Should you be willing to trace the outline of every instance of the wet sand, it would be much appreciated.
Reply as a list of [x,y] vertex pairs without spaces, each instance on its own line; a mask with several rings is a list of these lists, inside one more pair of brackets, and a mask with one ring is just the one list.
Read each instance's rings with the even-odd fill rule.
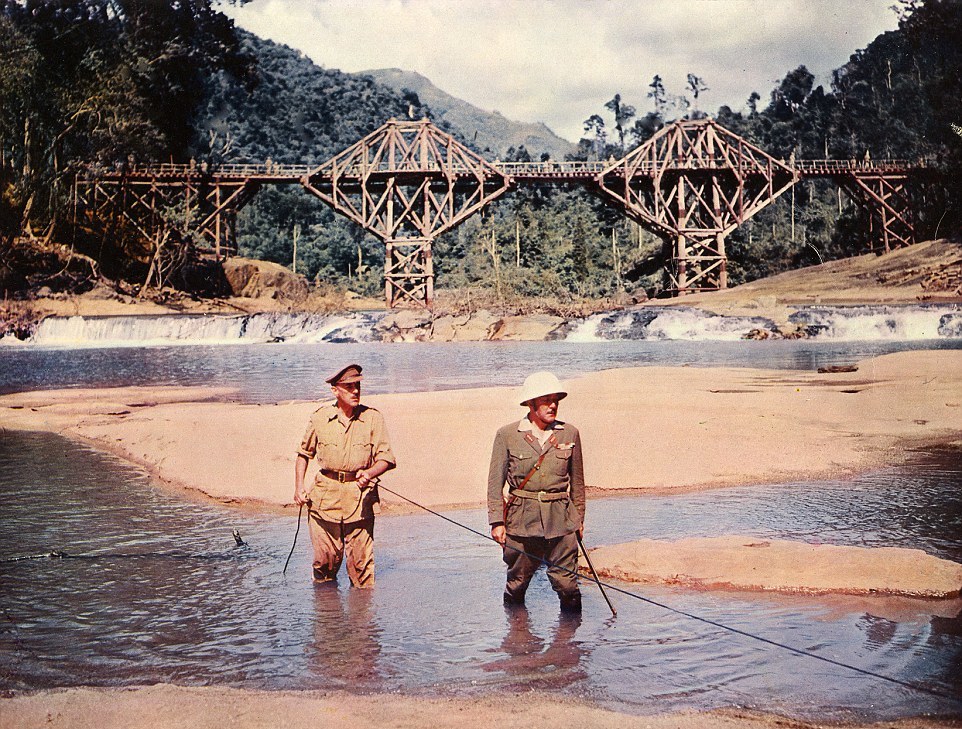
[[[894,595],[904,597],[949,599],[958,598],[962,589],[962,564],[928,555],[923,550],[892,547],[871,548],[807,543],[785,540],[765,540],[743,535],[727,535],[719,537],[682,539],[673,541],[644,539],[633,542],[603,546],[590,550],[592,564],[600,576],[644,584],[660,583],[690,588],[797,593],[815,595]],[[583,559],[582,569],[588,568]]]
[[[503,695],[481,698],[430,699],[392,695],[360,696],[333,693],[280,691],[272,692],[217,688],[189,688],[160,685],[133,689],[76,689],[46,692],[0,700],[0,729],[37,729],[49,727],[71,727],[75,729],[101,729],[105,727],[187,729],[221,729],[225,727],[311,729],[419,729],[430,726],[437,729],[494,726],[504,729],[527,729],[531,727],[577,727],[583,729],[823,729],[856,725],[798,721],[753,711],[733,709],[708,712],[647,716],[632,716],[548,694]],[[960,721],[918,718],[860,726],[893,729],[927,729],[962,726]]]

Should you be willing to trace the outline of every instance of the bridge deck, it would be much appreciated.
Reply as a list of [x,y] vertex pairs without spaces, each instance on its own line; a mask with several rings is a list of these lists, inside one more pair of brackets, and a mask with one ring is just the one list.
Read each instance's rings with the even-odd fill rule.
[[[319,171],[319,166],[270,163],[266,164],[227,164],[208,169],[205,164],[166,164],[139,166],[123,170],[90,170],[90,178],[108,181],[118,181],[122,179],[168,183],[214,179],[221,182],[236,182],[247,181],[265,184],[294,184]],[[518,182],[575,182],[592,180],[609,169],[616,175],[621,169],[618,163],[595,161],[541,162],[491,162],[493,169]],[[801,178],[834,177],[842,175],[873,174],[904,174],[934,168],[932,160],[850,160],[812,159],[783,162]],[[730,161],[724,158],[710,159],[672,159],[669,163],[643,161],[633,168],[635,175],[652,175],[670,170],[691,172],[698,170],[713,171],[732,170]],[[396,171],[346,168],[338,171],[340,176],[351,178],[381,174],[396,175]],[[435,170],[404,170],[410,174],[445,173]],[[454,175],[473,174],[468,169],[453,168]]]

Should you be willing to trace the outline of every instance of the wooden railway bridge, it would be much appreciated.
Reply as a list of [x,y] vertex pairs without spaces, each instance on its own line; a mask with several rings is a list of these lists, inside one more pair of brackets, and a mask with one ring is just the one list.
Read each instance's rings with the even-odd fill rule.
[[217,166],[163,164],[90,174],[76,180],[75,197],[77,214],[90,218],[122,220],[151,241],[169,233],[191,234],[203,241],[202,249],[222,259],[236,253],[236,215],[264,185],[299,185],[385,243],[385,290],[387,305],[431,305],[433,298],[432,242],[518,185],[578,182],[620,208],[625,215],[672,244],[667,268],[674,295],[727,288],[725,237],[804,178],[831,178],[870,214],[871,250],[883,252],[916,242],[907,184],[912,177],[927,168],[924,161],[778,160],[710,119],[676,121],[621,159],[599,162],[490,163],[427,121],[391,121],[320,166],[266,164]]

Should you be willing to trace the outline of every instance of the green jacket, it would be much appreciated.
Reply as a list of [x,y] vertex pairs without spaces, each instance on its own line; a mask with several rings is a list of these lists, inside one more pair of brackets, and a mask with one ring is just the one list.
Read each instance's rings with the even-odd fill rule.
[[[494,441],[488,477],[488,522],[492,525],[504,524],[508,533],[514,536],[554,538],[575,532],[583,526],[585,510],[585,489],[582,452],[579,432],[573,425],[556,421],[552,433],[554,441],[549,440],[543,449],[531,433],[520,430],[528,419],[506,425],[498,430]],[[540,466],[524,487],[529,496],[544,492],[543,498],[523,498],[511,492],[517,489],[537,463],[542,453],[547,453]]]

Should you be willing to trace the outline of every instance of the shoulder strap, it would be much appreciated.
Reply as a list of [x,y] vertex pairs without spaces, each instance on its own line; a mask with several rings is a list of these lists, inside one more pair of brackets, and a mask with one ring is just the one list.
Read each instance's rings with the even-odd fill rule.
[[[526,475],[516,490],[523,490],[528,482],[541,465],[553,446],[557,444],[557,439],[553,432],[546,442],[546,446],[535,464]],[[503,500],[503,523],[507,525],[507,512],[509,507],[516,498],[512,493],[507,500]],[[536,440],[530,433],[526,433],[524,437],[530,442]]]
[[[546,442],[544,450],[533,467],[529,471],[523,480],[517,488],[523,490],[528,482],[533,476],[535,472],[539,469],[547,455],[553,446],[557,444],[557,439],[553,432]],[[533,438],[533,436],[525,435],[526,438],[530,437]]]

